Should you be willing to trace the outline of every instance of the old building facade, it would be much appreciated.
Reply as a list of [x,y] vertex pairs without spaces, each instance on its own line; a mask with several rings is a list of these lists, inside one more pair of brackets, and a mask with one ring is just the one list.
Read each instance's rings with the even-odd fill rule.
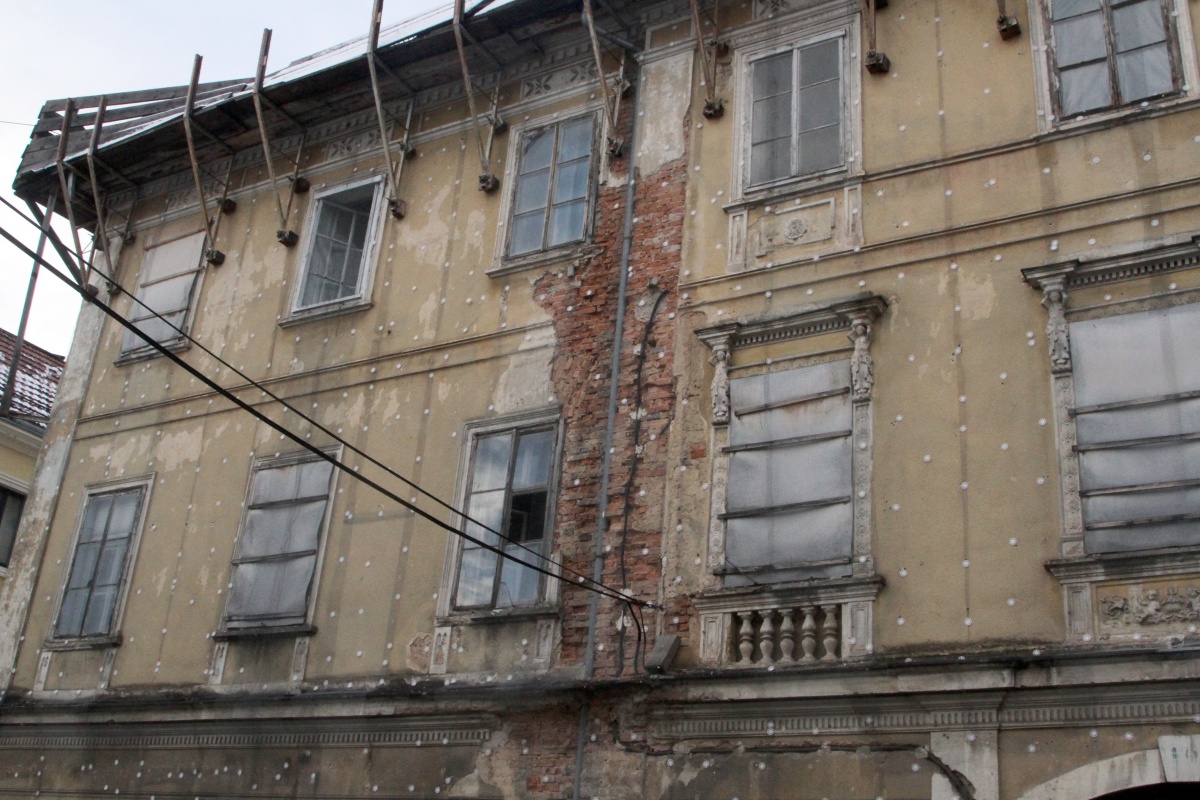
[[1147,784],[1186,794],[1200,784],[1200,372],[1199,5],[1188,0],[1040,0],[996,6],[988,0],[769,0],[691,4],[512,0],[340,46],[253,81],[48,103],[16,180],[21,197],[43,202],[75,175],[72,219],[101,237],[78,330],[1,601],[0,794],[51,797],[565,797],[1083,800]]

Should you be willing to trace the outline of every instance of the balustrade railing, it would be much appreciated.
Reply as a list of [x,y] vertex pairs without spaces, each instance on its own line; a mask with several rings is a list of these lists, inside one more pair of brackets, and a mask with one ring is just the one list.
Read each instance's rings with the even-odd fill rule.
[[729,612],[728,623],[731,627],[728,640],[733,646],[732,659],[738,666],[831,662],[839,661],[841,636],[838,605],[817,605],[813,604],[791,609],[759,609]]

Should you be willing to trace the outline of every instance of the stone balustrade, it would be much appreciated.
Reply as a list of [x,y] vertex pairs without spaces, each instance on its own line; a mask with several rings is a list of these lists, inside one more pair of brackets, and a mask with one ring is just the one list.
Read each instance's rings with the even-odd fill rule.
[[807,605],[798,608],[747,610],[728,613],[729,623],[732,629],[728,638],[734,645],[733,662],[740,666],[802,663],[833,662],[840,660],[840,644],[841,636],[838,605]]

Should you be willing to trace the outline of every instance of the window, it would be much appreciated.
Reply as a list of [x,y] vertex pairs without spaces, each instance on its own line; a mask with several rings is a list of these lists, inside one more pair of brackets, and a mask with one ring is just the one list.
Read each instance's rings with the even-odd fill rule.
[[590,116],[566,121],[526,133],[520,138],[517,174],[513,199],[507,254],[511,257],[527,255],[583,240],[587,234],[595,120]]
[[1200,348],[1200,304],[1069,323],[1069,336],[1075,381],[1075,418],[1077,429],[1085,552],[1092,554],[1200,544],[1200,363],[1194,356]]
[[382,181],[376,178],[368,182],[315,195],[314,221],[307,232],[306,256],[296,306],[297,311],[312,309],[362,297],[375,238],[375,227],[382,195]]
[[226,629],[251,629],[302,625],[306,622],[331,490],[333,466],[327,461],[311,456],[295,456],[260,463],[254,469],[250,485],[248,502],[233,568],[230,593],[225,615]]
[[556,449],[556,427],[544,426],[480,433],[474,437],[465,502],[466,512],[475,522],[467,523],[466,530],[473,537],[500,548],[520,561],[503,559],[495,553],[469,541],[463,541],[453,604],[458,609],[511,607],[535,605],[544,595],[543,576],[523,564],[543,565],[541,556],[547,552],[552,509],[551,486]]
[[1171,14],[1172,0],[1051,0],[1050,15],[1059,114],[1068,116],[1124,105],[1177,92],[1182,83]]
[[132,541],[140,519],[145,487],[139,486],[89,495],[87,500],[56,625],[55,636],[59,638],[106,636],[113,633],[115,614],[121,588],[127,573]]
[[786,52],[772,54],[750,62],[749,186],[759,186],[787,179],[814,175],[843,166],[846,158],[843,132],[842,37],[810,43]]
[[[184,343],[184,337],[180,331],[186,329],[196,283],[203,266],[202,257],[206,236],[202,231],[147,248],[143,262],[140,282],[129,315],[129,320],[156,342],[167,347]],[[121,351],[122,356],[135,356],[153,352],[142,338],[127,329],[124,334]]]
[[852,414],[850,361],[840,360],[791,370],[735,379],[729,385],[731,407],[728,454],[729,460],[726,505],[726,584],[732,585],[814,577],[836,577],[849,575],[853,543]]
[[25,499],[24,495],[5,488],[0,487],[0,567],[7,567],[9,563],[18,528]]

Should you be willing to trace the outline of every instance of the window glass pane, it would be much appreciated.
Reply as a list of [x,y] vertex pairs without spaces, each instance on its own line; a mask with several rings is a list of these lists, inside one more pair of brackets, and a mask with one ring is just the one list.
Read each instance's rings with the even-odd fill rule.
[[0,566],[8,566],[15,539],[24,502],[24,498],[20,495],[0,489]]
[[1098,443],[1200,432],[1200,397],[1171,403],[1081,414],[1076,417],[1078,437],[1081,442]]
[[306,503],[249,510],[247,515],[240,553],[240,558],[256,558],[284,553],[317,549],[327,501],[322,499]]
[[555,135],[555,128],[551,127],[526,135],[522,144],[523,149],[521,158],[520,169],[522,175],[551,166]]
[[1102,13],[1097,12],[1054,24],[1054,42],[1056,62],[1060,69],[1087,61],[1102,60],[1107,57],[1107,44]]
[[556,174],[554,196],[555,204],[586,197],[589,179],[590,164],[589,160],[578,160],[559,166]]
[[506,491],[502,489],[476,493],[471,496],[466,513],[475,521],[467,523],[467,533],[473,537],[489,544],[497,544],[500,538],[492,531],[503,533],[503,519]]
[[516,463],[514,469],[512,489],[519,490],[548,485],[553,454],[553,447],[555,435],[554,430],[545,430],[521,435],[518,443]]
[[842,140],[839,126],[835,125],[802,133],[799,137],[799,175],[809,174],[840,165],[843,161]]
[[141,494],[140,490],[133,492],[124,492],[114,496],[107,534],[107,539],[126,538],[130,536],[133,529],[140,504]]
[[82,635],[87,636],[105,634],[109,632],[118,589],[117,585],[93,587],[83,622]]
[[514,203],[514,213],[519,214],[545,207],[548,203],[548,196],[551,171],[547,168],[519,176]]
[[829,81],[801,89],[798,97],[800,117],[800,130],[805,131],[824,126],[840,126],[841,106],[839,82]]
[[103,537],[112,503],[112,495],[100,495],[89,498],[85,511],[79,537],[79,543],[98,541]]
[[461,557],[459,579],[455,603],[458,607],[474,607],[490,605],[492,601],[492,592],[498,556],[493,552],[476,547],[470,547],[463,550]]
[[1200,390],[1200,360],[1193,355],[1200,350],[1200,303],[1171,308],[1070,323],[1069,329],[1076,384],[1076,404],[1086,406],[1196,390]]
[[1102,0],[1052,0],[1052,18],[1057,20],[1101,9]]
[[752,79],[752,94],[755,101],[765,98],[782,94],[790,94],[792,87],[792,53],[785,53],[753,62]]
[[1171,71],[1170,58],[1167,45],[1161,44],[1117,55],[1117,69],[1121,95],[1125,103],[1172,92],[1174,87]]
[[95,586],[119,584],[122,576],[125,555],[127,551],[128,538],[108,542],[101,550],[94,581]]
[[514,217],[512,225],[511,255],[519,255],[539,250],[542,246],[546,214],[543,209]]
[[1062,113],[1067,116],[1109,106],[1113,103],[1108,70],[1106,63],[1099,63],[1060,71],[1060,80]]
[[143,289],[138,295],[146,307],[135,303],[131,310],[139,317],[155,317],[151,310],[165,317],[170,312],[185,308],[189,305],[190,295],[197,273],[192,272],[153,284]]
[[735,453],[731,455],[729,469],[729,486],[727,490],[727,507],[729,511],[742,511],[851,495],[851,449],[849,437],[814,443]]
[[555,246],[583,238],[587,204],[585,200],[577,200],[565,204],[557,205],[552,209],[550,234],[548,245]]
[[832,81],[836,82],[840,73],[840,48],[838,40],[830,40],[801,48],[798,52],[800,61],[800,86],[805,87],[821,82]]
[[791,174],[791,156],[792,144],[790,139],[781,139],[754,145],[751,151],[751,184],[762,183],[787,177]]
[[503,488],[508,478],[508,470],[511,450],[512,432],[478,438],[476,442],[474,462],[472,468],[472,491],[477,491]]
[[505,559],[501,569],[501,580],[496,602],[496,607],[520,606],[534,604],[538,599],[541,575],[524,564],[537,564],[540,560],[536,554],[513,546],[505,547],[505,552],[521,562]]
[[67,586],[72,589],[81,589],[86,588],[91,584],[102,545],[99,541],[85,544],[80,544],[76,551],[71,572]]
[[849,558],[852,550],[852,503],[788,513],[728,520],[726,551],[729,563],[738,567],[779,566],[807,562]]
[[252,480],[251,503],[256,504],[294,499],[297,495],[296,490],[302,465],[290,465],[268,468],[263,468],[256,471]]
[[367,184],[322,197],[316,203],[316,227],[306,261],[304,282],[299,303],[303,307],[339,300],[356,295],[366,248],[366,238],[378,184]]
[[582,158],[590,158],[593,130],[593,121],[589,117],[562,124],[560,134],[558,161],[560,163]]
[[56,632],[58,636],[78,636],[82,629],[84,611],[90,593],[87,588],[81,589],[71,589],[66,592],[60,611]]
[[138,284],[144,285],[174,275],[196,270],[200,267],[205,235],[202,231],[176,240],[152,247],[146,251]]
[[1166,42],[1166,33],[1162,13],[1161,0],[1150,0],[1113,9],[1113,22],[1117,52],[1121,53],[1155,43]]
[[793,128],[791,109],[791,93],[758,100],[754,103],[752,125],[752,143],[756,144],[781,139],[790,139]]

